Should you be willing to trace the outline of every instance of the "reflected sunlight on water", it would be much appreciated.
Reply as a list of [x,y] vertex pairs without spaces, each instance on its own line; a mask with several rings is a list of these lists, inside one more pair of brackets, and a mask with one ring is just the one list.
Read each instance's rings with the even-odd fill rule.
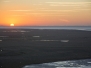
[[66,61],[62,61],[49,63],[37,64],[31,65],[27,65],[22,68],[91,68],[91,63],[87,63],[91,61],[91,59],[85,59],[83,60],[78,60]]
[[33,40],[31,41],[36,41],[47,42],[57,42],[57,41],[61,42],[65,42],[65,43],[70,41],[68,40],[48,40],[44,39],[46,40]]
[[69,42],[69,40],[61,40],[61,42]]
[[1,40],[0,40],[1,43],[3,41]]
[[37,38],[41,36],[34,36],[32,37],[37,37]]

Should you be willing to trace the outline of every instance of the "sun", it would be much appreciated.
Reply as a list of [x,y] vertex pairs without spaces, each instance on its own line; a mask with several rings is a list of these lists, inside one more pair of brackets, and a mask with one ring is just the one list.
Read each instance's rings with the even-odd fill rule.
[[10,23],[10,26],[14,26],[13,22],[11,25]]

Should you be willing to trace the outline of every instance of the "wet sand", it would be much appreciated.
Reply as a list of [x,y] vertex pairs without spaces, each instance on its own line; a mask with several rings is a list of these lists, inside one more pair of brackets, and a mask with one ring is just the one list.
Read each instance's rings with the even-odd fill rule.
[[21,68],[26,65],[35,64],[51,62],[58,61],[68,60],[81,59],[90,59],[91,57],[91,32],[89,31],[73,30],[60,30],[54,29],[56,30],[46,29],[42,30],[41,28],[41,30],[37,29],[28,29],[30,30],[26,29],[25,30],[23,29],[0,29],[0,68]]

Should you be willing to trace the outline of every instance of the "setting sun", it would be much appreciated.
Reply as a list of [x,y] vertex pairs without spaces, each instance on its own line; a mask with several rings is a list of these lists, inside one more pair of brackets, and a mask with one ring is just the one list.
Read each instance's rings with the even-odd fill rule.
[[10,26],[14,26],[14,24],[10,24]]
[[0,26],[91,26],[91,0],[32,0],[34,1],[30,0],[0,0]]

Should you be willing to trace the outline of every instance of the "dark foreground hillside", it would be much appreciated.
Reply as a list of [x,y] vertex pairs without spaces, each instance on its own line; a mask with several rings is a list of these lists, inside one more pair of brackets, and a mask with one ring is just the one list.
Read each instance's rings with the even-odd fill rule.
[[91,58],[91,32],[89,31],[72,30],[45,30],[47,29],[43,30],[33,29],[28,30],[27,28],[26,30],[18,29],[20,30],[16,29],[0,29],[0,67],[3,68],[21,68],[26,65],[35,64],[50,62],[59,61],[67,60],[80,59],[86,59]]

